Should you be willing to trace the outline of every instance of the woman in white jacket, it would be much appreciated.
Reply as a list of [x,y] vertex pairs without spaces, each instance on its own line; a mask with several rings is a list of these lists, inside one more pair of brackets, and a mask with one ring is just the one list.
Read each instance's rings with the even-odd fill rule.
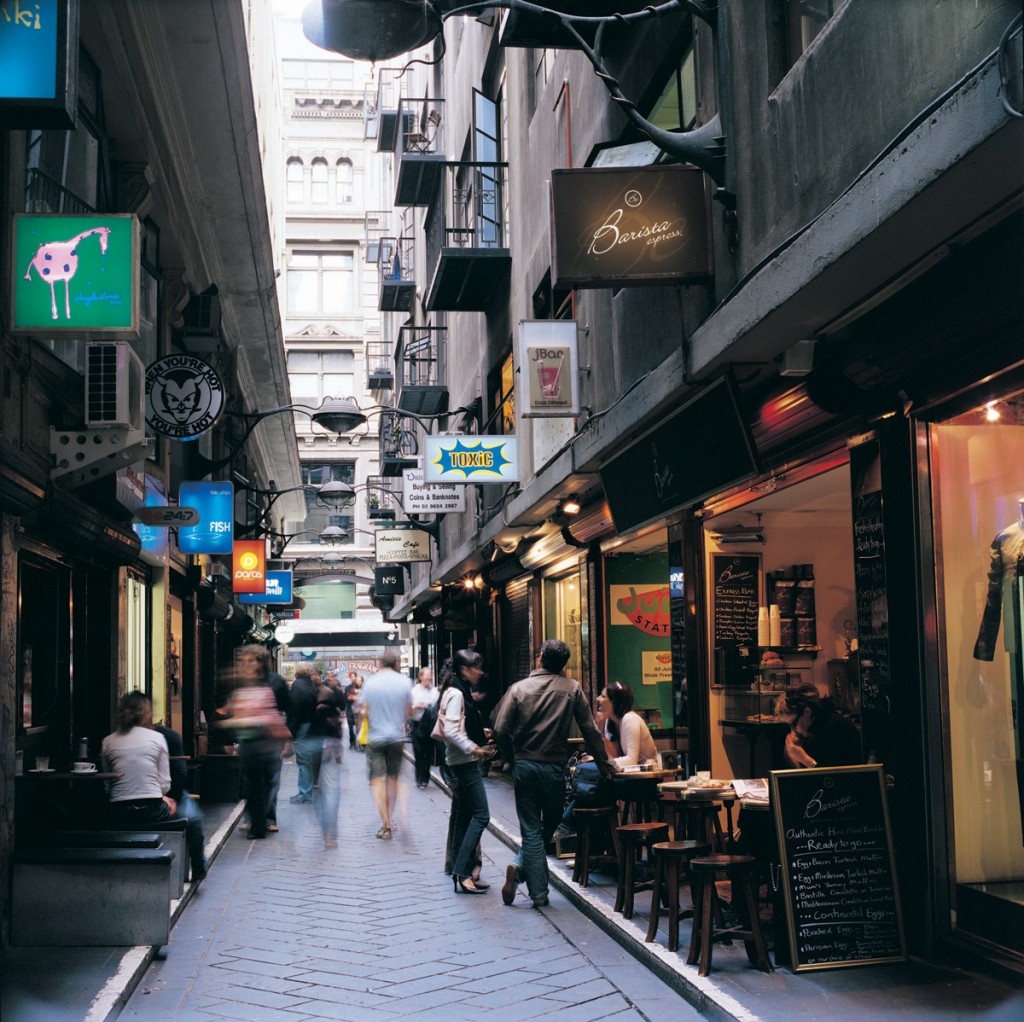
[[629,687],[620,682],[616,681],[609,684],[597,700],[597,718],[604,717],[606,738],[613,744],[618,755],[609,750],[613,765],[618,768],[629,765],[634,766],[644,761],[653,760],[658,756],[656,746],[644,719],[632,709],[634,698]]
[[457,893],[482,894],[490,887],[472,876],[475,854],[480,838],[490,819],[487,796],[478,764],[494,752],[470,694],[472,685],[483,675],[482,657],[476,651],[460,650],[453,657],[451,674],[442,689],[439,708],[439,718],[443,723],[447,767],[458,785],[458,798],[454,802],[453,848],[457,848],[452,865],[453,887]]

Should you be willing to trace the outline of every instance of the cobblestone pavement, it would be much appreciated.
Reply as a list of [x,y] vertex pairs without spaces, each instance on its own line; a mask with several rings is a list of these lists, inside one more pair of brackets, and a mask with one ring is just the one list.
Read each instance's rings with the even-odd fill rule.
[[349,750],[343,764],[338,849],[324,850],[314,805],[290,805],[296,773],[293,761],[285,764],[279,807],[280,833],[252,842],[236,830],[172,934],[172,941],[148,971],[120,1015],[121,1019],[256,1022],[263,1019],[448,1022],[538,1020],[566,1022],[688,1022],[701,1016],[555,892],[548,908],[534,910],[522,894],[510,908],[502,905],[499,890],[509,852],[488,833],[484,838],[485,875],[494,885],[484,897],[455,894],[442,866],[449,800],[437,787],[416,791],[407,762],[393,840],[374,839],[379,822],[369,794],[363,755]]

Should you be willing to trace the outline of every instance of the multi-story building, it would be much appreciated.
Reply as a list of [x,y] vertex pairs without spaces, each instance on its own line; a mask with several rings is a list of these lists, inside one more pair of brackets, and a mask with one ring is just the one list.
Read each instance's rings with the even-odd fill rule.
[[[381,170],[366,106],[374,101],[370,66],[313,46],[302,34],[299,12],[279,10],[275,16],[283,107],[279,208],[283,222],[281,251],[285,344],[293,400],[316,407],[325,399],[349,399],[370,410],[382,391],[370,388],[370,356],[387,344],[378,307],[378,264],[367,249],[378,244]],[[375,488],[378,474],[378,442],[368,426],[340,437],[296,416],[302,482],[314,488],[333,481],[349,484],[357,492],[353,504],[342,508],[325,505],[313,488],[306,492],[305,521],[282,515],[274,527],[280,536],[278,552],[293,568],[304,605],[295,621],[285,663],[315,654],[318,661],[342,669],[368,669],[389,637],[395,641],[399,629],[384,622],[369,600],[373,581],[373,523],[387,494]]]
[[[143,505],[174,505],[184,480],[233,483],[235,502],[221,521],[228,535],[255,527],[262,518],[271,479],[283,491],[301,484],[293,416],[260,414],[290,405],[276,273],[281,245],[267,201],[275,190],[280,114],[276,89],[253,89],[276,75],[272,22],[267,4],[202,1],[171,5],[101,0],[89,3],[0,4],[0,217],[5,235],[0,328],[3,374],[0,408],[0,749],[0,936],[6,944],[10,854],[38,820],[59,826],[69,805],[88,816],[89,791],[102,799],[101,785],[78,784],[71,799],[62,782],[31,771],[43,755],[59,774],[85,751],[96,759],[103,737],[113,730],[117,697],[136,688],[152,696],[156,718],[181,731],[189,754],[202,755],[205,726],[216,708],[218,671],[256,628],[259,611],[241,605],[226,584],[231,558],[183,554],[176,530],[133,528],[132,519]],[[175,360],[160,383],[162,418],[187,424],[179,436],[153,432],[146,409],[146,369],[166,357]],[[299,518],[304,506],[296,490],[274,508]],[[24,76],[34,67],[52,69],[39,94]]]
[[[989,956],[1024,956],[1017,886],[1023,877],[1020,609],[1000,602],[1019,573],[1019,444],[1024,415],[1021,278],[1021,40],[1019,5],[998,0],[930,4],[768,2],[695,4],[572,32],[559,19],[500,9],[445,19],[423,86],[406,87],[403,54],[378,62],[398,87],[377,114],[391,126],[392,213],[414,258],[393,263],[394,294],[409,312],[393,365],[397,410],[473,409],[441,421],[448,432],[517,437],[520,470],[508,481],[468,486],[467,512],[443,520],[432,565],[418,568],[391,616],[414,623],[425,660],[472,641],[485,653],[497,694],[529,669],[541,639],[556,634],[573,648],[572,670],[592,694],[613,679],[629,684],[658,741],[718,776],[760,776],[779,764],[782,736],[773,706],[780,687],[806,679],[859,720],[866,759],[884,763],[911,952],[929,955],[958,940]],[[523,320],[572,322],[545,377],[524,356]],[[559,365],[579,388],[579,412],[561,417],[533,417]],[[419,424],[407,416],[381,441],[419,435]],[[770,677],[760,666],[759,644],[782,656]],[[425,12],[423,39],[450,3]],[[668,131],[652,146],[639,127]]]

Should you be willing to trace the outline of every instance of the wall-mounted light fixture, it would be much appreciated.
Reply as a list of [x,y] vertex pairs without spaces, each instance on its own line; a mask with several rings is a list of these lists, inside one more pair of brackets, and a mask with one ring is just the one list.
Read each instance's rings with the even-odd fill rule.
[[579,514],[581,510],[581,504],[576,496],[572,495],[560,503],[558,510],[559,514],[570,516],[574,516]]

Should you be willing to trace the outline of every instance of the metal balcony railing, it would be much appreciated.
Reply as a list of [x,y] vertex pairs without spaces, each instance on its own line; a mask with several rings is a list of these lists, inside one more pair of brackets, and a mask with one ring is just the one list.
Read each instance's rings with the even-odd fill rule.
[[394,364],[391,344],[388,340],[379,338],[366,339],[365,347],[367,374],[367,388],[372,391],[393,390],[394,382]]
[[426,244],[429,264],[434,265],[443,248],[502,248],[505,244],[503,206],[507,168],[507,163],[459,162],[445,165],[440,189],[428,211],[425,221]]
[[385,476],[378,475],[367,477],[366,489],[366,502],[369,520],[380,520],[395,519],[397,510],[401,507],[401,478],[396,476]]
[[429,326],[407,326],[400,329],[396,355],[399,391],[406,387],[437,385],[442,382],[439,375],[441,349],[446,339],[447,329],[443,327]]
[[432,277],[427,283],[426,309],[457,311],[486,310],[497,288],[508,279],[510,267],[505,210],[507,163],[467,161],[445,164],[424,222],[427,261]]
[[30,168],[27,173],[26,183],[25,210],[34,213],[56,213],[85,214],[93,213],[97,211],[82,199],[36,168]]
[[403,96],[406,80],[403,68],[382,68],[379,73],[375,115],[377,131],[376,135],[379,152],[394,152],[399,132],[399,105]]
[[385,253],[382,240],[394,233],[391,229],[391,211],[378,211],[367,211],[364,215],[364,253],[367,264],[379,264]]
[[379,447],[379,465],[381,475],[389,477],[400,476],[403,469],[416,466],[419,448],[414,422],[404,417],[399,409],[382,411],[380,418]]
[[407,311],[411,308],[416,289],[414,260],[415,254],[415,245],[413,235],[404,235],[397,237],[385,237],[380,240],[381,249],[379,267],[380,292],[379,311]]
[[396,143],[396,155],[406,155],[416,156],[445,154],[445,141],[444,100],[429,98],[418,99],[404,98],[399,101],[399,132]]

